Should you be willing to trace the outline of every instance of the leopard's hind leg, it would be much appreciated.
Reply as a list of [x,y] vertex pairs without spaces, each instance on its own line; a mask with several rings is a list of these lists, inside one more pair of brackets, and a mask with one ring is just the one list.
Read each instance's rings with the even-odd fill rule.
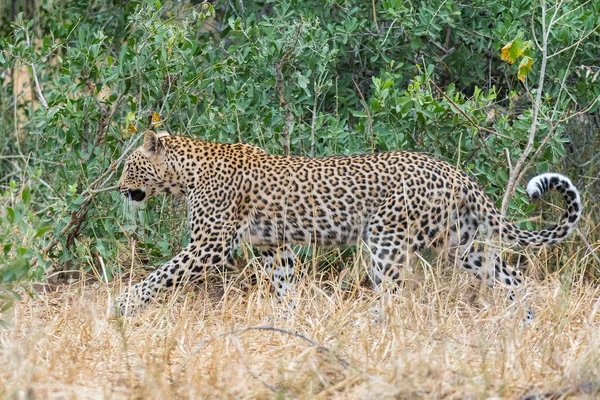
[[[295,256],[291,248],[287,245],[279,246],[261,246],[257,248],[264,260],[264,268],[270,279],[272,287],[276,294],[277,299],[281,302],[285,302],[290,292],[294,294],[295,274]],[[292,300],[288,302],[291,311],[295,308]]]
[[[483,281],[489,286],[493,286],[498,282],[508,288],[508,296],[513,303],[518,303],[523,282],[523,275],[521,271],[506,264],[495,250],[487,249],[483,251],[479,249],[479,243],[475,242],[478,232],[478,223],[476,218],[472,213],[463,211],[455,221],[451,221],[448,243],[448,250],[449,260]],[[530,324],[535,317],[530,307],[524,305],[525,315],[524,323]]]

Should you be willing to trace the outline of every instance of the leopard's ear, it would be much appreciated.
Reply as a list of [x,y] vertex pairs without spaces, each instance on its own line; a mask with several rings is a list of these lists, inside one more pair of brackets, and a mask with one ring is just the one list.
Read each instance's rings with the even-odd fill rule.
[[144,137],[143,150],[144,154],[149,157],[157,153],[160,149],[161,145],[158,136],[154,132],[149,130],[144,133]]
[[159,138],[166,137],[170,136],[170,133],[168,131],[164,130],[160,131],[157,132],[157,137]]

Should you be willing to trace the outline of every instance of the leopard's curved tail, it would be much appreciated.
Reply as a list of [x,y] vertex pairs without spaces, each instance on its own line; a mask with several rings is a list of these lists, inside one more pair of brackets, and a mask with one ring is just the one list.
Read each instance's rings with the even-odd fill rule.
[[542,196],[546,192],[550,190],[555,190],[561,193],[566,203],[566,211],[562,216],[558,224],[549,227],[538,231],[531,231],[523,229],[505,219],[499,212],[495,212],[487,216],[489,226],[494,232],[501,233],[501,240],[506,241],[524,246],[529,246],[540,247],[547,244],[555,244],[564,240],[572,231],[576,226],[581,216],[582,209],[580,196],[578,191],[568,177],[555,173],[545,173],[532,178],[529,182],[526,189],[530,199],[536,199]]

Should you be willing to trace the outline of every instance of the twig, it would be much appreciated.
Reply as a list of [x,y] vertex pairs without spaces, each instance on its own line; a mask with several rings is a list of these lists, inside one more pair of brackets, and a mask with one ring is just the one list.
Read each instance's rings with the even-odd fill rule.
[[[175,384],[191,360],[191,358],[197,355],[201,350],[214,342],[215,340],[232,335],[237,335],[252,331],[267,331],[276,332],[295,337],[300,339],[319,350],[323,351],[333,356],[340,364],[345,369],[352,366],[347,361],[330,349],[312,340],[301,334],[272,326],[255,326],[239,329],[234,329],[214,336],[204,341],[193,350],[191,354],[187,357],[179,371],[172,380],[172,384]],[[355,367],[352,367],[361,373],[363,371]]]
[[[31,67],[36,89],[37,91],[39,101],[41,102],[45,109],[49,108],[47,103],[44,97],[40,87],[35,66],[33,62],[28,63]],[[31,46],[28,31],[29,30],[25,29],[24,30],[26,37],[27,46],[29,47]]]
[[600,266],[600,258],[596,253],[590,244],[587,239],[583,234],[580,229],[577,229],[576,232],[579,237],[585,245],[588,251],[595,259],[599,266]]
[[[84,201],[78,211],[72,211],[71,218],[67,224],[60,232],[58,236],[62,236],[68,233],[70,229],[74,226],[76,226],[77,232],[81,225],[86,215],[89,210],[89,206],[91,202],[92,198],[90,197]],[[56,238],[51,241],[43,248],[41,252],[43,257],[57,245],[59,242]],[[37,257],[31,259],[30,264],[31,268],[37,264]],[[74,237],[69,233],[67,240],[68,244],[72,244]]]
[[587,34],[581,37],[577,42],[570,45],[548,56],[548,58],[551,58],[556,56],[576,46],[577,46],[586,39],[593,33],[600,28],[600,25],[597,25],[594,29],[590,30]]
[[525,174],[533,165],[533,164],[545,146],[553,136],[557,125],[553,125],[548,133],[544,139],[530,158],[528,162],[519,174],[515,182],[519,182],[523,179]]
[[95,194],[108,191],[115,190],[119,187],[116,185],[114,185],[112,186],[96,189],[88,189],[88,191],[87,192],[91,194]]
[[599,152],[596,154],[591,158],[587,161],[582,164],[577,165],[577,167],[581,168],[585,167],[599,158],[600,158],[600,152]]
[[[19,129],[17,107],[17,98],[15,98],[13,102],[13,113],[14,129],[15,139],[17,147],[17,150],[20,156],[24,158],[21,150]],[[16,67],[13,65],[11,76],[11,79],[13,87],[16,87],[15,82],[15,77]]]
[[487,153],[492,157],[493,155],[490,150],[485,139],[482,135],[482,132],[487,132],[495,135],[500,136],[496,131],[480,126],[470,117],[448,96],[429,78],[429,83],[431,83],[438,92],[457,110],[468,120],[471,125],[477,129],[479,136],[481,142]]
[[[554,98],[560,99],[564,89],[570,97],[571,95],[568,89],[566,89],[565,84],[567,78],[573,61],[577,52],[579,46],[578,44],[574,52],[573,51],[570,59],[562,79],[560,83],[560,89],[558,95]],[[555,119],[556,113],[560,103],[560,101],[556,101],[553,109],[551,117],[549,118],[545,115],[543,116],[552,121]]]
[[105,106],[99,102],[95,94],[96,85],[89,80],[89,76],[86,69],[84,67],[82,71],[82,76],[85,82],[90,95],[100,110],[100,119],[98,125],[98,133],[89,154],[89,158],[91,158],[97,146],[100,144],[104,137],[105,131],[107,124],[107,117],[108,112]]
[[253,373],[245,359],[239,342],[234,335],[233,340],[234,346],[241,360],[241,361],[249,375],[254,379],[261,383],[265,387],[274,393],[277,393],[277,388],[269,384],[263,380],[254,373]]
[[369,123],[369,131],[371,139],[371,151],[373,152],[375,151],[374,146],[374,139],[373,128],[372,119],[371,115],[369,111],[368,104],[365,99],[358,85],[354,79],[352,77],[352,81],[362,100]]
[[479,131],[487,132],[498,136],[499,133],[491,129],[479,126],[476,122],[461,109],[450,97],[445,94],[441,88],[440,88],[430,79],[429,81],[434,87],[450,104],[469,121],[473,127],[474,127]]
[[310,145],[310,154],[313,158],[315,154],[315,133],[316,119],[318,100],[320,93],[320,85],[319,87],[315,81],[314,88],[314,100],[312,114],[311,128]]
[[534,25],[535,19],[535,9],[533,6],[531,16],[531,29],[533,38],[537,48],[538,48],[538,50],[542,51],[542,46],[540,45],[536,35],[535,28],[535,23]]
[[282,133],[284,137],[284,151],[285,155],[290,155],[291,142],[290,131],[293,120],[293,115],[286,100],[285,95],[284,78],[282,70],[288,59],[294,51],[298,43],[303,24],[299,23],[297,30],[296,37],[294,44],[291,49],[286,52],[279,63],[274,63],[276,86],[278,93],[280,106],[284,109],[285,117],[285,125]]
[[[127,156],[129,152],[137,143],[144,135],[136,135],[131,138],[126,148],[123,152],[119,159],[111,164],[107,170],[102,174],[91,184],[87,187],[89,188],[84,191],[84,194],[88,192],[91,193],[97,188],[102,188],[112,177],[117,170],[120,165]],[[99,182],[104,179],[104,180],[100,185]]]
[[512,174],[512,163],[510,157],[509,149],[508,148],[504,148],[504,152],[507,162],[507,163],[509,170],[509,175]]
[[375,26],[377,31],[379,31],[379,29],[377,21],[377,15],[376,11],[375,0],[373,0],[371,1],[372,5],[373,18]]
[[588,105],[578,112],[563,118],[557,121],[557,125],[559,125],[573,118],[586,113],[598,102],[600,101],[600,96],[598,96],[589,103]]

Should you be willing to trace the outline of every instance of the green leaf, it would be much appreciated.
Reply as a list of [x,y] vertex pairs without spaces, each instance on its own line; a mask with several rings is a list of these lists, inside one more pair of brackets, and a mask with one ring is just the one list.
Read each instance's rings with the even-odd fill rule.
[[28,188],[24,188],[22,192],[22,199],[25,204],[28,204],[31,197],[31,192]]
[[356,110],[351,110],[352,115],[359,118],[366,118],[369,116],[364,112]]
[[422,41],[420,37],[416,37],[412,39],[409,44],[412,50],[416,50],[422,47]]
[[14,223],[15,217],[15,213],[13,209],[9,207],[7,207],[7,217],[6,215],[7,220],[11,223]]
[[396,111],[401,113],[402,115],[406,115],[412,109],[414,104],[413,103],[412,99],[408,97],[401,97],[397,99]]
[[36,232],[35,237],[39,237],[43,236],[46,232],[50,231],[53,228],[50,226],[46,226],[39,228]]
[[434,119],[435,117],[435,113],[432,111],[424,109],[423,111],[422,109],[422,114],[428,118],[429,119]]
[[5,303],[0,310],[0,313],[4,313],[8,310],[14,305],[14,301],[12,300],[10,300]]
[[303,75],[299,73],[297,75],[297,82],[299,87],[303,89],[306,89],[308,85],[309,81],[309,79]]

